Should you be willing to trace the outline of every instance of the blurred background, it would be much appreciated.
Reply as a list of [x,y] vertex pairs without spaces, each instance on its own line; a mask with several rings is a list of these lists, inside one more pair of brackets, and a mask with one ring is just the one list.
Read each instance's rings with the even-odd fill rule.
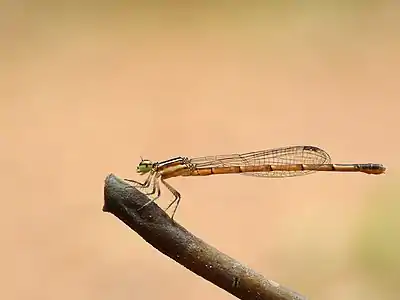
[[[400,275],[400,188],[399,184],[400,74],[400,4],[396,1],[353,1],[242,1],[71,1],[2,1],[0,13],[0,108],[2,212],[1,217],[1,299],[232,299],[231,295],[190,272],[154,249],[112,215],[102,212],[104,179],[111,172],[123,178],[145,180],[134,172],[141,157],[162,160],[181,155],[190,157],[245,152],[291,145],[314,145],[326,149],[336,163],[383,163],[388,169],[385,175],[325,173],[286,179],[263,179],[234,175],[225,175],[200,178],[174,178],[168,181],[184,196],[175,219],[202,239],[269,278],[312,299],[398,299],[398,279]],[[164,208],[172,198],[164,189],[159,205]]]

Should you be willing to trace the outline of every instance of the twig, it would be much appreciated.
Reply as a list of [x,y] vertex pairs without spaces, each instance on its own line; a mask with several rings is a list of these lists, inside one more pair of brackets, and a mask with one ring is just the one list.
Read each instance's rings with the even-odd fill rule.
[[306,299],[305,297],[284,287],[273,281],[267,279],[230,257],[214,248],[192,234],[169,217],[163,210],[153,203],[138,211],[141,206],[148,201],[147,197],[132,186],[112,174],[106,178],[104,190],[104,202],[103,211],[112,213],[154,247],[188,269],[240,299],[247,300],[278,300]]

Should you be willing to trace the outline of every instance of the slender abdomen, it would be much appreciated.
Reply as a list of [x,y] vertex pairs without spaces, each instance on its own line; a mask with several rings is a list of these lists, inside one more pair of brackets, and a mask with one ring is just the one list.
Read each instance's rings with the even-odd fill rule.
[[369,174],[380,174],[384,173],[386,169],[383,165],[379,164],[373,164],[369,163],[369,164],[301,164],[275,165],[247,166],[212,167],[208,168],[199,168],[194,170],[190,172],[186,172],[178,175],[183,176],[205,176],[217,174],[232,174],[236,173],[259,172],[286,171],[320,171],[343,172],[361,172]]

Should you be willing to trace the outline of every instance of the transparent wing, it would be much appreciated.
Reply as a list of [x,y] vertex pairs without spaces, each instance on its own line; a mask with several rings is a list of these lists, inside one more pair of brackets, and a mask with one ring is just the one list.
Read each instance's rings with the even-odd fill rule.
[[[285,147],[240,154],[209,156],[190,159],[190,163],[196,168],[224,167],[235,166],[248,166],[271,165],[309,164],[327,164],[331,162],[329,154],[322,149],[312,146],[292,146],[290,147]],[[252,172],[240,173],[241,175],[265,177],[287,177],[304,175],[316,172],[317,171],[307,170],[305,171],[280,171],[258,172]]]

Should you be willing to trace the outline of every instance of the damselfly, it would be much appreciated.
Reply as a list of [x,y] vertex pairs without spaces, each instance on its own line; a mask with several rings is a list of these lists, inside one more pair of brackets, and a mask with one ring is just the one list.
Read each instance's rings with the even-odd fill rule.
[[180,176],[203,176],[219,174],[230,174],[237,173],[243,175],[274,178],[290,177],[310,174],[320,171],[353,172],[361,172],[369,174],[380,174],[384,173],[386,169],[383,165],[370,163],[362,164],[333,164],[328,153],[318,147],[310,146],[292,146],[239,154],[234,154],[202,157],[196,158],[178,157],[158,162],[153,162],[143,158],[137,167],[137,173],[142,174],[149,174],[144,184],[130,179],[124,179],[131,182],[134,187],[151,191],[145,194],[151,199],[138,210],[141,209],[159,198],[161,194],[160,186],[159,182],[166,186],[169,191],[174,195],[174,200],[167,206],[166,211],[176,202],[171,218],[173,219],[181,198],[180,193],[164,180],[170,178]]

